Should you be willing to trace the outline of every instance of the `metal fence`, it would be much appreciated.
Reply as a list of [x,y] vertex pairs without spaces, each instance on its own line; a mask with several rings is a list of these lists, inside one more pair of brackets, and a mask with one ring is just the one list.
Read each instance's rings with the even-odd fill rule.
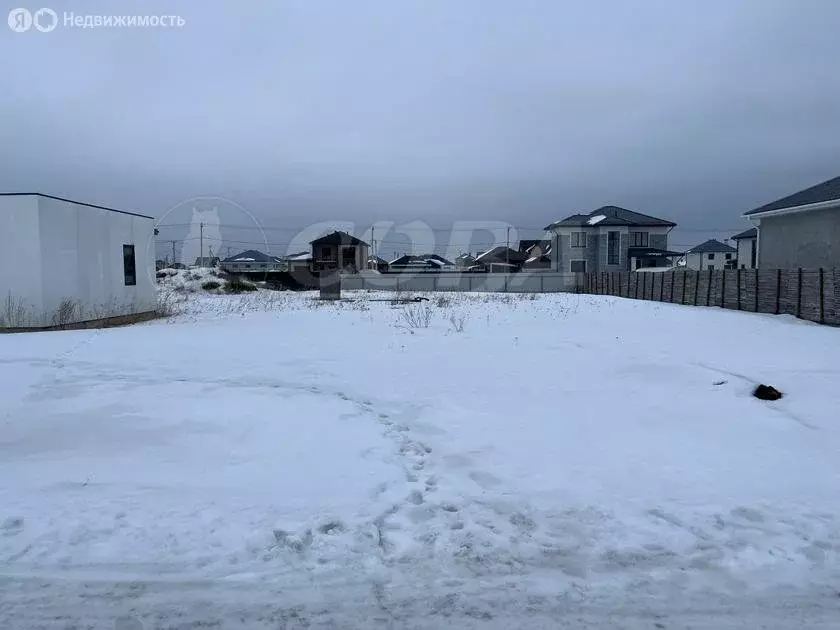
[[429,292],[444,291],[467,292],[501,292],[524,293],[563,292],[581,292],[584,274],[535,271],[505,274],[501,273],[430,273],[350,274],[342,276],[342,290],[371,290]]
[[698,306],[717,306],[722,308],[773,314],[790,314],[799,318],[823,324],[840,325],[840,269],[819,269],[771,270],[742,269],[738,270],[687,270],[662,273],[610,272],[584,274],[583,292]]

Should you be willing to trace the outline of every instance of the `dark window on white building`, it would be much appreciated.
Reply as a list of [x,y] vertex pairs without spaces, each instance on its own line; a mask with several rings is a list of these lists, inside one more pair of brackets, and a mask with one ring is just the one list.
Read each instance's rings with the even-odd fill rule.
[[632,247],[649,247],[649,232],[631,232],[631,237]]
[[570,263],[570,271],[574,273],[586,273],[586,260],[571,260]]
[[132,286],[136,285],[136,269],[135,250],[134,245],[123,244],[123,251],[124,273],[124,282],[126,286]]
[[581,248],[586,246],[586,239],[587,235],[586,232],[571,232],[571,247]]

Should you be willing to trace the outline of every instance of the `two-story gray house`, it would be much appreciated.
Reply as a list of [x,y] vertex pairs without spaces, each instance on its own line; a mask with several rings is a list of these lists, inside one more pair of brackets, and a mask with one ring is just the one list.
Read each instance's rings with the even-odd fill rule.
[[675,227],[675,223],[615,206],[605,206],[586,214],[576,214],[551,224],[544,229],[552,235],[553,245],[551,249],[552,269],[563,272],[584,272],[627,271],[641,268],[670,266],[673,258],[682,255],[668,250],[668,233]]

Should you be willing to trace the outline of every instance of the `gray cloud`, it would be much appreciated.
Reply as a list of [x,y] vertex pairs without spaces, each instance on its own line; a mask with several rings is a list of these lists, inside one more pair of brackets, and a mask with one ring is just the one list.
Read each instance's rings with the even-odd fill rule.
[[[129,2],[60,2],[57,13],[182,15],[184,28],[84,29],[60,27],[51,33],[0,31],[0,68],[5,81],[0,96],[0,190],[34,190],[144,211],[158,216],[186,197],[217,194],[242,204],[278,237],[315,221],[347,221],[360,226],[379,220],[400,224],[420,219],[437,228],[459,220],[508,221],[519,228],[537,228],[563,216],[611,202],[678,221],[673,243],[682,247],[742,227],[740,212],[839,173],[840,83],[836,77],[836,34],[840,5],[832,0],[753,0],[697,2],[600,0],[579,2],[483,0],[288,0],[248,3]],[[534,237],[539,231],[520,229],[520,237]]]

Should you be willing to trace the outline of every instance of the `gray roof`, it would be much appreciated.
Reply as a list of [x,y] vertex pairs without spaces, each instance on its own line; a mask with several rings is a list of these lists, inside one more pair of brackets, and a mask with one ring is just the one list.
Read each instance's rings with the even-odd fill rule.
[[74,204],[102,210],[154,220],[154,217],[138,213],[131,211],[121,210],[105,206],[82,202],[47,194],[39,193],[13,192],[5,193],[0,192],[0,196],[36,196]]
[[550,249],[551,244],[551,240],[547,239],[521,239],[519,242],[519,251],[526,252],[530,250],[535,246],[539,245],[543,250]]
[[441,256],[436,254],[421,254],[419,255],[404,255],[390,262],[389,265],[403,265],[411,263],[422,263],[428,261],[434,261],[438,264],[446,266],[452,266],[453,263]]
[[730,246],[714,239],[710,239],[701,244],[690,249],[685,253],[734,253],[738,250]]
[[288,255],[283,258],[284,261],[307,261],[312,260],[312,256],[311,251],[307,251]]
[[840,177],[836,177],[816,185],[744,213],[744,216],[752,215],[771,211],[836,200],[840,201]]
[[735,240],[751,238],[757,238],[757,228],[753,227],[739,233],[732,237],[731,236],[732,240]]
[[[223,260],[224,263],[241,262],[248,262],[273,263],[280,262],[278,258],[264,253],[257,250],[249,250]],[[252,259],[250,260],[242,260],[244,259]]]
[[668,227],[676,227],[675,223],[615,206],[604,206],[587,214],[578,214],[572,215],[560,221],[555,222],[544,229],[550,230],[556,227],[625,226],[651,227],[655,226]]
[[496,263],[505,263],[509,262],[512,264],[524,262],[528,258],[528,254],[520,251],[515,250],[506,246],[497,246],[476,256],[475,261],[483,264],[491,262]]
[[320,238],[310,241],[310,244],[315,245],[321,245],[325,244],[350,246],[351,245],[358,245],[369,246],[367,243],[343,231],[335,231]]

